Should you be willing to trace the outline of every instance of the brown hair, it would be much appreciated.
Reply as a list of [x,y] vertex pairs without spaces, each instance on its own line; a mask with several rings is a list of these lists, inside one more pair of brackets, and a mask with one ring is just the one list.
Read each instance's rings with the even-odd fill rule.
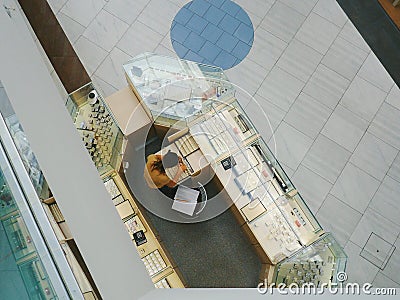
[[151,169],[154,170],[158,170],[161,174],[165,174],[165,168],[170,168],[176,166],[179,162],[179,158],[177,154],[169,150],[165,155],[163,155],[162,159],[157,159],[157,160],[153,162]]

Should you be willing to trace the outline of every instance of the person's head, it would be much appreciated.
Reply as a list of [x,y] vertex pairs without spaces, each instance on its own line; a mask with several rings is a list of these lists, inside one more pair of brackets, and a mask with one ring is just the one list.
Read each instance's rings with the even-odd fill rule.
[[170,168],[176,166],[179,162],[179,158],[177,154],[173,152],[169,151],[164,155],[163,154],[162,159],[155,161],[152,166],[152,170],[158,170],[160,173],[165,174],[165,168]]
[[169,150],[162,158],[162,161],[164,168],[170,168],[175,166],[179,163],[179,159],[177,154]]

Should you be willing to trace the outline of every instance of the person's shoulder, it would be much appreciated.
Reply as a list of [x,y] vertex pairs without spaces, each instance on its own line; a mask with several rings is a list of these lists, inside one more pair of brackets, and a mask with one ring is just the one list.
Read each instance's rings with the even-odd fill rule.
[[153,161],[159,158],[158,157],[156,154],[155,154],[151,154],[147,156],[147,160],[149,161]]

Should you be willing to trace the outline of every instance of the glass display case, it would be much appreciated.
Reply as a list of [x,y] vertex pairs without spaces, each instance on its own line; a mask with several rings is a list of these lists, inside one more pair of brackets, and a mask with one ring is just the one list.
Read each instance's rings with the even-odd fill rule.
[[273,276],[273,282],[277,285],[282,283],[288,286],[293,283],[300,286],[306,283],[311,283],[315,285],[315,287],[320,287],[324,283],[330,284],[337,283],[337,274],[345,271],[347,261],[347,257],[343,250],[331,234],[327,233],[306,248],[300,250],[288,258],[278,263],[275,268]]
[[122,155],[124,143],[124,137],[116,122],[112,113],[101,96],[91,82],[78,90],[70,94],[66,102],[66,106],[81,137],[83,142],[98,170],[101,176],[119,169],[122,159]]
[[232,86],[220,68],[177,59],[150,53],[144,53],[123,65],[127,79],[130,84],[139,97],[145,104],[147,111],[156,124],[160,124],[166,126],[171,126],[177,122],[186,121],[202,113],[204,105],[210,102],[221,101],[232,91]]

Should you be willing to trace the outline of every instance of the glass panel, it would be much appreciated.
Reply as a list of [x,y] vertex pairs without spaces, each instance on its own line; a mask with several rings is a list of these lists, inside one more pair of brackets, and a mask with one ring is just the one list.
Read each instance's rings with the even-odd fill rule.
[[11,246],[16,260],[20,259],[30,254],[35,251],[35,249],[30,237],[29,233],[20,215],[15,215],[3,221],[2,221],[9,243]]
[[275,177],[277,178],[278,182],[281,187],[286,193],[290,192],[294,188],[291,182],[281,166],[270,149],[262,138],[261,137],[258,141],[253,144],[258,150],[259,152],[264,158],[266,162],[270,168],[273,172]]
[[92,83],[90,83],[70,94],[66,104],[67,108],[80,135],[100,174],[102,175],[114,170],[118,170],[122,160],[121,154],[123,149],[124,139],[123,135],[117,124],[111,111],[101,96],[94,87]]
[[24,164],[24,166],[29,176],[39,198],[45,199],[49,197],[49,192],[47,183],[45,180],[35,156],[33,153],[24,131],[10,103],[6,93],[1,93],[0,103],[0,112],[4,120],[16,147]]
[[43,266],[39,259],[37,258],[22,264],[19,267],[22,277],[30,299],[35,300],[51,299],[52,300],[58,299],[53,290],[49,282],[46,277]]
[[202,107],[210,100],[221,101],[223,95],[218,94],[220,90],[231,89],[231,85],[220,68],[195,63],[174,58],[157,55],[149,53],[145,53],[136,57],[124,65],[125,72],[129,80],[144,102],[150,111],[156,124],[167,125],[173,126],[177,120],[189,119],[201,113]]
[[20,213],[13,196],[5,179],[0,169],[0,185],[1,183],[0,195],[0,270],[10,270],[15,272],[7,272],[7,276],[1,274],[0,287],[0,299],[57,299],[51,283],[38,255],[36,248],[24,221]]
[[275,284],[284,283],[287,285],[294,283],[301,285],[305,283],[313,283],[317,286],[319,286],[323,283],[333,283],[337,282],[336,276],[339,272],[343,272],[346,266],[347,258],[343,250],[331,234],[328,233],[307,247],[299,251],[289,258],[277,264],[274,274],[274,280]]

